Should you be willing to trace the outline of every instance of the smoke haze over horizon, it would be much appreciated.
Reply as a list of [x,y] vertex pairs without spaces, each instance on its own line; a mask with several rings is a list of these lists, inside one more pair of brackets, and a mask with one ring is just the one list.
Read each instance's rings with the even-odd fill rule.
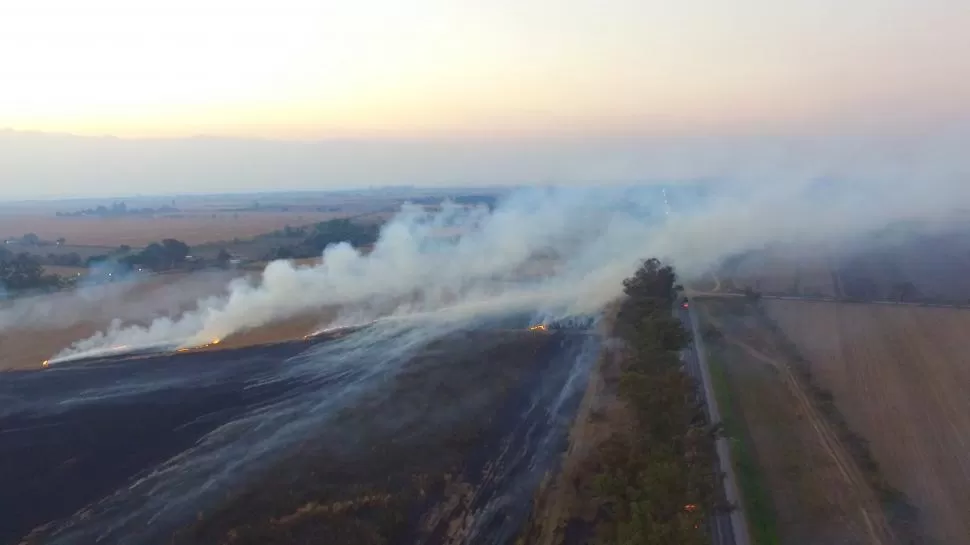
[[359,2],[223,0],[90,0],[40,0],[0,5],[0,65],[4,75],[0,103],[0,199],[200,192],[256,192],[267,188],[301,190],[394,185],[445,185],[622,184],[703,179],[789,183],[789,179],[819,174],[847,181],[874,174],[909,183],[913,163],[967,172],[964,148],[970,129],[970,6],[963,0],[857,0],[792,0],[783,4],[766,0],[661,2],[657,0],[492,2],[363,0]]
[[[622,282],[644,257],[657,257],[673,264],[687,278],[702,274],[730,255],[775,243],[844,245],[899,220],[928,220],[938,229],[953,228],[947,221],[959,217],[961,204],[970,203],[970,187],[945,177],[923,177],[923,185],[898,185],[879,182],[844,184],[809,179],[797,184],[712,186],[707,192],[679,195],[679,190],[646,186],[526,188],[509,194],[494,210],[448,205],[436,213],[408,205],[384,227],[373,251],[365,255],[343,243],[326,248],[321,265],[303,268],[281,260],[268,265],[260,279],[236,279],[228,285],[226,295],[202,298],[191,311],[156,319],[148,326],[115,322],[111,327],[59,354],[62,358],[94,354],[120,346],[198,346],[246,330],[325,309],[341,309],[337,319],[328,325],[345,325],[393,316],[419,315],[441,323],[524,312],[551,318],[597,312],[621,293]],[[462,233],[457,237],[444,239],[437,235],[445,227]],[[536,263],[548,265],[539,274],[523,272]],[[668,215],[664,190],[677,206]]]
[[799,185],[806,181],[826,179],[849,184],[920,184],[925,180],[966,180],[970,174],[970,158],[964,151],[970,125],[954,124],[911,133],[845,131],[812,135],[636,135],[493,138],[473,137],[406,139],[339,139],[304,141],[282,141],[205,137],[185,139],[128,139],[0,131],[0,178],[12,181],[0,187],[0,199],[14,199],[256,192],[270,190],[309,191],[387,186],[455,187],[470,186],[526,186],[540,184],[572,186],[699,182],[720,185]]

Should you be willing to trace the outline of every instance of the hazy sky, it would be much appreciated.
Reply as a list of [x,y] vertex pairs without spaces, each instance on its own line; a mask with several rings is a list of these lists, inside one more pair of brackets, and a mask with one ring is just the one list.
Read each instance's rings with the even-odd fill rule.
[[791,123],[824,123],[849,115],[874,118],[889,116],[924,121],[967,111],[970,98],[970,3],[965,0],[615,0],[464,1],[458,0],[260,0],[34,0],[1,4],[0,43],[3,83],[0,87],[0,125],[10,128],[91,134],[184,136],[198,133],[274,137],[324,137],[338,135],[416,134],[442,131],[677,130],[769,127]]
[[[912,134],[965,124],[970,115],[970,4],[967,0],[613,0],[462,1],[458,0],[136,0],[34,0],[0,2],[0,128],[130,138],[207,135],[292,140],[347,138],[405,141],[450,138],[542,141],[566,138],[630,139],[623,146],[658,136],[821,135],[855,132]],[[24,176],[23,154],[11,162],[9,149],[0,148],[0,166],[18,163],[0,174]],[[44,193],[62,189],[39,178]],[[42,159],[57,160],[49,151],[33,150]],[[555,175],[555,170],[519,176]]]

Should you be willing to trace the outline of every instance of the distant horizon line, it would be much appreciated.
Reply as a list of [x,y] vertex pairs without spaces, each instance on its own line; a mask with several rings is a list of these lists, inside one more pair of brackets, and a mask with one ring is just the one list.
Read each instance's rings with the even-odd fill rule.
[[[0,125],[0,136],[10,136],[91,139],[114,141],[162,142],[185,141],[211,141],[302,144],[348,142],[412,143],[427,142],[538,141],[558,142],[575,141],[642,140],[657,143],[682,141],[720,139],[777,139],[804,140],[829,139],[836,135],[814,130],[753,129],[745,130],[694,130],[690,129],[583,131],[516,131],[508,132],[486,131],[466,131],[407,134],[393,132],[366,134],[339,134],[315,136],[296,136],[292,137],[206,133],[178,135],[123,135],[108,133],[85,133],[17,128]],[[837,137],[883,137],[891,135],[903,136],[911,132],[898,133],[875,129],[852,130],[842,127]],[[952,132],[955,127],[961,133],[970,128],[969,124],[954,127],[939,125],[939,132]]]
[[393,185],[346,187],[338,187],[327,189],[293,189],[271,190],[261,189],[228,191],[224,192],[212,191],[168,193],[141,193],[124,195],[116,194],[90,195],[48,195],[32,197],[16,197],[10,198],[0,197],[0,204],[23,204],[41,202],[122,201],[129,199],[167,199],[213,197],[245,197],[313,195],[357,193],[370,193],[384,191],[421,191],[453,193],[458,192],[493,191],[491,192],[509,191],[526,186],[519,185],[501,186],[472,186],[465,188],[458,186],[416,186],[409,184]]
[[[501,194],[529,188],[550,188],[566,186],[575,187],[591,186],[600,184],[571,184],[548,182],[527,184],[522,183],[461,186],[457,185],[438,185],[390,184],[367,186],[348,186],[323,189],[285,189],[269,190],[265,189],[239,190],[221,192],[212,191],[165,193],[153,193],[86,195],[47,195],[31,197],[0,197],[0,206],[37,203],[103,201],[119,202],[131,199],[164,199],[222,197],[259,197],[340,194],[359,193],[394,192],[426,194],[446,196],[462,196],[476,193]],[[665,187],[677,186],[681,187],[702,186],[711,180],[645,181],[634,183],[601,184],[601,185],[640,187],[648,186]]]

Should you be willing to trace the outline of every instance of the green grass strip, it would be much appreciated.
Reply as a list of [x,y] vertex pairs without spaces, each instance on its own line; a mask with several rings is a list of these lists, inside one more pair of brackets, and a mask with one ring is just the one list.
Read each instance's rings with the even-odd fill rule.
[[734,398],[730,380],[725,367],[719,357],[708,354],[709,369],[715,396],[720,410],[724,433],[728,440],[732,461],[739,483],[740,491],[748,520],[753,545],[781,545],[777,528],[777,517],[771,497],[765,485],[761,469],[757,462],[748,431],[743,418],[739,417],[739,405]]

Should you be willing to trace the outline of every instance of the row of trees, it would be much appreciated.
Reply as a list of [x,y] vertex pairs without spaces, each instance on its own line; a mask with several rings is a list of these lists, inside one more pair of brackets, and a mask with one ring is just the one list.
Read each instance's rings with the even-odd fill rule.
[[139,251],[132,253],[132,249],[126,245],[121,246],[114,253],[91,256],[85,261],[84,265],[90,267],[105,263],[117,263],[123,268],[131,269],[144,268],[156,271],[165,271],[178,268],[185,264],[188,259],[191,250],[190,246],[180,240],[168,238],[151,244]]
[[601,542],[615,544],[702,545],[710,542],[708,521],[715,510],[723,508],[720,491],[721,475],[717,472],[715,442],[719,427],[709,424],[697,383],[684,372],[678,353],[687,346],[690,337],[672,311],[677,291],[675,272],[654,258],[644,262],[634,275],[624,282],[625,297],[618,312],[614,333],[626,342],[627,352],[618,389],[632,416],[633,428],[618,432],[604,444],[598,455],[599,472],[596,481],[602,507],[598,531]]
[[62,245],[66,243],[66,239],[62,237],[55,240],[56,241],[51,241],[43,239],[38,235],[34,233],[28,233],[19,238],[6,239],[10,243],[14,243],[29,246],[45,246]]
[[4,291],[13,293],[40,290],[51,290],[60,288],[65,281],[59,276],[45,274],[43,264],[35,257],[26,253],[15,254],[0,246],[0,287]]
[[358,223],[346,218],[342,218],[321,222],[309,227],[294,228],[288,227],[276,233],[283,237],[299,239],[296,242],[278,247],[265,256],[268,259],[286,259],[316,257],[320,255],[327,246],[342,242],[346,242],[356,247],[360,247],[370,245],[376,242],[380,229],[379,225]]
[[[143,268],[155,271],[167,271],[185,266],[189,256],[190,247],[183,242],[175,239],[167,239],[154,243],[133,254],[130,247],[121,247],[110,255],[96,255],[83,260],[78,253],[50,254],[45,257],[24,252],[15,253],[0,245],[0,291],[8,295],[14,295],[25,292],[55,290],[71,285],[73,278],[66,278],[59,275],[45,273],[45,266],[96,267],[100,265],[108,265],[100,271],[119,273],[134,269]],[[231,257],[224,249],[212,264],[220,266],[228,266]]]
[[180,210],[172,206],[164,206],[157,208],[129,208],[125,202],[115,202],[109,207],[102,205],[92,208],[80,210],[73,212],[57,212],[55,216],[62,217],[82,217],[86,216],[101,217],[118,217],[130,215],[148,215],[177,212]]
[[45,273],[44,267],[50,265],[75,266],[92,266],[102,263],[116,263],[124,269],[129,269],[142,267],[157,271],[170,270],[178,267],[186,261],[189,253],[189,246],[182,242],[174,239],[166,239],[159,243],[154,243],[139,252],[122,256],[117,255],[107,255],[93,256],[84,263],[77,253],[51,254],[46,257],[34,255],[25,252],[14,253],[4,247],[0,247],[0,287],[6,294],[15,294],[25,292],[55,290],[69,285],[69,281],[59,275]]
[[169,238],[149,245],[141,251],[122,257],[121,262],[131,267],[142,267],[157,271],[162,271],[174,269],[185,263],[191,251],[190,247],[185,243],[176,239]]
[[[124,244],[109,254],[95,255],[84,259],[76,252],[60,254],[51,253],[45,256],[23,253],[15,254],[0,245],[0,284],[7,293],[25,290],[54,289],[64,286],[67,281],[56,275],[44,274],[44,266],[94,267],[103,264],[109,264],[112,271],[138,269],[146,269],[159,272],[183,268],[212,266],[229,267],[234,256],[223,248],[214,259],[206,261],[194,260],[189,264],[191,249],[184,241],[168,238],[137,251]],[[293,243],[280,246],[272,250],[266,257],[270,259],[316,257],[329,245],[346,242],[358,247],[374,244],[379,234],[379,226],[375,224],[360,224],[347,219],[335,219],[310,226],[296,228],[288,227],[275,235],[297,240]],[[29,234],[23,240],[35,243],[40,238]]]

